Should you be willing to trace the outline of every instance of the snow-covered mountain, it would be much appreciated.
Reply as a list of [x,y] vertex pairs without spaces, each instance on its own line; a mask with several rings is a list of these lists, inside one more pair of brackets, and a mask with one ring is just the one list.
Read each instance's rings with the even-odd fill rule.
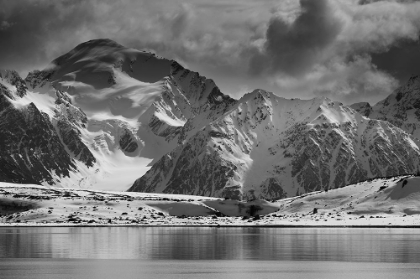
[[373,177],[393,176],[405,173],[414,173],[419,163],[420,149],[407,133],[387,122],[366,118],[350,108],[325,98],[306,100],[293,99],[288,100],[262,90],[257,90],[246,95],[228,112],[202,129],[185,143],[163,157],[142,177],[135,182],[130,191],[160,192],[169,193],[186,193],[209,196],[240,197],[280,198],[323,189],[337,188]]
[[[0,71],[0,129],[1,133],[0,140],[0,177],[1,181],[25,183],[36,183],[43,182],[51,184],[58,182],[57,177],[69,176],[69,172],[76,168],[73,160],[62,143],[59,135],[47,113],[39,109],[34,103],[38,96],[32,96],[27,90],[25,83],[15,71]],[[95,159],[92,156],[89,162],[90,166]],[[66,119],[65,114],[62,119]],[[54,103],[49,105],[53,107]]]
[[0,180],[6,182],[29,183],[91,189],[177,193],[233,198],[250,197],[279,198],[324,189],[337,188],[369,178],[414,173],[419,165],[419,147],[409,134],[386,121],[372,120],[341,104],[324,98],[309,100],[288,100],[262,90],[256,90],[236,100],[222,93],[213,81],[183,67],[175,61],[162,58],[153,54],[124,47],[110,40],[101,39],[86,42],[53,61],[45,70],[30,72],[24,80],[14,71],[2,71],[0,78],[0,147]]
[[[62,166],[54,160],[61,157],[54,155],[58,147],[49,145],[50,139],[44,142],[22,141],[28,133],[19,126],[28,126],[24,124],[15,127],[22,133],[12,132],[13,137],[4,138],[4,146],[16,146],[16,142],[21,142],[20,147],[25,151],[8,149],[7,160],[15,156],[25,156],[28,162],[24,163],[29,173],[34,169],[31,161],[37,161],[37,157],[32,154],[25,155],[26,149],[43,149],[36,152],[49,155],[49,163],[60,166],[60,171],[45,165],[45,174],[27,181],[21,176],[12,176],[11,170],[22,168],[16,165],[3,164],[0,168],[3,181],[51,184],[73,187],[125,190],[149,168],[148,164],[170,151],[181,141],[187,139],[197,129],[208,123],[235,103],[234,99],[222,94],[214,82],[184,68],[176,62],[158,57],[154,54],[126,48],[110,40],[101,39],[85,42],[52,62],[50,67],[42,71],[32,71],[24,81],[13,71],[15,79],[8,75],[0,81],[8,90],[1,93],[2,102],[16,110],[26,110],[28,106],[43,116],[42,120],[49,129],[39,129],[37,122],[32,126],[38,130],[32,137],[43,137],[45,132],[51,133],[61,152],[66,153],[66,166]],[[9,114],[3,131],[10,131],[16,117]]]
[[358,112],[362,115],[366,117],[369,117],[373,110],[371,105],[367,102],[361,102],[350,105],[350,107]]
[[362,114],[373,119],[376,119],[388,121],[412,135],[416,138],[420,140],[420,76],[412,76],[407,83],[399,88],[389,96],[372,107],[367,103],[357,103],[350,106]]

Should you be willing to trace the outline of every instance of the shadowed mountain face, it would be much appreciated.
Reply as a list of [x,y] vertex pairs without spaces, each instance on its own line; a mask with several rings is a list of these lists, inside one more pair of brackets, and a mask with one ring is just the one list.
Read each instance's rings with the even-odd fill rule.
[[69,176],[69,171],[75,168],[74,162],[62,143],[58,134],[51,122],[47,114],[40,111],[32,102],[27,105],[21,106],[14,105],[15,100],[19,98],[22,92],[17,89],[15,93],[11,91],[5,86],[0,83],[0,132],[1,130],[0,143],[1,148],[0,155],[0,177],[1,181],[23,183],[40,183],[45,182],[51,184],[55,183],[54,175],[61,176]]
[[[0,180],[24,183],[36,183],[86,188],[191,194],[236,198],[280,198],[323,189],[337,188],[369,178],[412,173],[417,169],[420,152],[417,143],[404,131],[387,122],[366,118],[350,108],[328,99],[288,100],[262,90],[256,90],[237,101],[223,94],[213,81],[183,67],[175,61],[168,60],[152,54],[124,47],[112,41],[100,39],[84,43],[53,61],[47,69],[31,72],[24,81],[14,71],[1,71],[0,83],[1,145],[8,148],[1,150]],[[371,114],[372,108],[364,103],[357,107],[365,116]]]

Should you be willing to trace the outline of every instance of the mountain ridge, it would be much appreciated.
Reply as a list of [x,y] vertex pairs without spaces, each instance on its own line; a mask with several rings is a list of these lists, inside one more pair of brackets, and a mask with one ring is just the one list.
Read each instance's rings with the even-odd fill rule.
[[407,83],[398,88],[391,94],[384,99],[373,106],[368,105],[364,105],[361,103],[351,105],[351,107],[366,116],[375,119],[387,121],[402,129],[416,138],[420,140],[420,76],[416,75],[410,77]]
[[[354,111],[338,102],[333,102],[327,98],[317,98],[310,100],[288,100],[262,90],[257,90],[244,96],[233,109],[218,120],[208,125],[187,143],[161,158],[146,174],[135,182],[129,191],[154,191],[166,193],[193,193],[199,195],[221,196],[237,198],[280,198],[318,190],[342,187],[372,177],[410,173],[417,170],[419,150],[417,146],[405,132],[385,122],[365,118]],[[369,152],[375,159],[364,158]],[[383,131],[378,136],[377,130]]]
[[[45,70],[31,72],[23,81],[14,71],[3,71],[0,77],[0,113],[11,107],[15,110],[38,110],[42,117],[36,117],[45,124],[35,124],[42,128],[32,133],[37,143],[48,134],[57,147],[46,144],[42,149],[32,141],[26,142],[24,148],[41,150],[51,164],[62,168],[57,170],[47,164],[41,164],[42,176],[24,180],[23,175],[12,171],[25,163],[6,164],[0,170],[2,180],[13,182],[38,183],[93,189],[141,191],[192,194],[240,199],[266,198],[270,199],[288,197],[318,190],[336,188],[374,177],[414,173],[419,163],[419,144],[405,132],[386,121],[368,119],[351,108],[323,97],[308,100],[286,99],[258,88],[236,100],[222,93],[214,81],[185,68],[175,61],[159,57],[154,54],[127,48],[110,40],[101,39],[86,42],[54,60]],[[4,141],[5,146],[12,146],[23,139],[27,123],[20,121],[24,133],[16,133]],[[19,114],[11,114],[3,129],[13,131],[12,124]],[[8,158],[25,151],[12,149],[1,156]],[[33,162],[39,158],[31,153],[26,161]],[[31,164],[26,163],[27,173],[31,171]],[[62,157],[54,156],[54,152],[63,153]],[[414,81],[410,88],[417,88]]]

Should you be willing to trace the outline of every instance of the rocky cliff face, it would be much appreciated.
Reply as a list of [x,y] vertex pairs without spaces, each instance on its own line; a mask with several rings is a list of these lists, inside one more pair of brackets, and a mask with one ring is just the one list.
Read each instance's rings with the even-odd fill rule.
[[327,99],[316,99],[308,101],[283,99],[265,91],[259,90],[243,97],[236,106],[222,117],[208,125],[172,152],[164,156],[142,177],[133,184],[129,191],[136,191],[197,194],[224,197],[246,197],[279,198],[318,190],[342,187],[372,177],[387,176],[413,172],[417,169],[419,150],[408,134],[386,122],[364,118],[352,109]]
[[362,115],[366,117],[369,117],[371,114],[373,110],[372,106],[367,102],[361,102],[357,103],[350,105],[350,107],[358,112]]
[[1,133],[0,140],[0,180],[3,181],[19,183],[45,183],[52,184],[57,182],[56,177],[69,176],[69,172],[76,168],[74,162],[62,144],[48,115],[39,111],[37,107],[32,103],[22,106],[16,101],[22,95],[20,89],[16,86],[16,92],[13,92],[0,83],[0,129]]
[[57,98],[55,102],[56,106],[54,112],[54,116],[52,121],[57,133],[68,152],[72,157],[83,163],[88,167],[92,167],[96,161],[95,158],[89,149],[82,140],[81,129],[85,129],[88,121],[85,113],[79,108],[73,105],[66,93],[57,90],[56,92]]
[[70,177],[70,174],[78,171],[77,162],[80,162],[91,168],[96,160],[81,138],[81,130],[86,129],[87,117],[81,109],[73,105],[68,95],[64,92],[53,90],[54,97],[47,95],[40,95],[29,90],[24,80],[14,71],[2,70],[0,80],[0,111],[2,119],[1,124],[1,138],[0,147],[2,145],[0,171],[1,180],[22,183],[33,183],[59,185],[62,177]]
[[237,101],[222,93],[216,85],[213,80],[201,76],[197,73],[184,68],[176,62],[172,62],[169,76],[165,77],[161,89],[162,94],[158,97],[144,114],[139,119],[140,122],[147,124],[151,132],[157,136],[165,138],[166,142],[174,141],[181,143],[207,124],[221,116],[235,104]]
[[9,84],[12,86],[14,86],[16,90],[16,94],[18,97],[22,97],[26,95],[27,89],[26,83],[19,75],[16,71],[10,70],[1,70],[0,73],[0,79]]

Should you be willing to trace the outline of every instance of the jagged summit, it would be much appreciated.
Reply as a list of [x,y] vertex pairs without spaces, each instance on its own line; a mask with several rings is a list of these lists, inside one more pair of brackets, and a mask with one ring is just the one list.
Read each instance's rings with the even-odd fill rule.
[[24,97],[22,96],[26,95],[27,87],[25,82],[19,75],[16,71],[12,70],[0,70],[0,79],[16,88],[17,94],[20,97]]
[[414,75],[410,77],[407,83],[407,87],[410,87],[414,89],[415,88],[420,88],[420,75]]

